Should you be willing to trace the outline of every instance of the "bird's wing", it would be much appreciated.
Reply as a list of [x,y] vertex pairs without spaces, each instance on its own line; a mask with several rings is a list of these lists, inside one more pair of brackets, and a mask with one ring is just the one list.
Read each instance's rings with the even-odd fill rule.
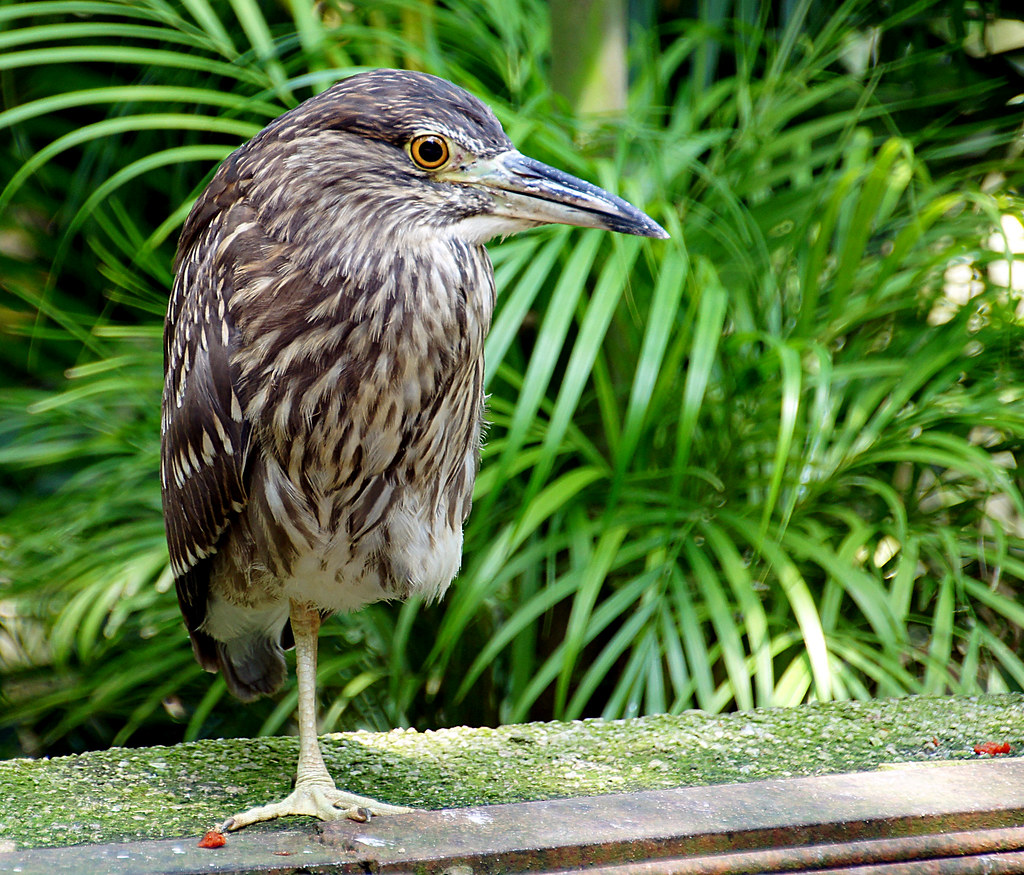
[[[200,202],[183,229],[176,275],[164,331],[165,380],[163,403],[161,472],[164,512],[172,568],[182,611],[193,639],[205,615],[210,558],[231,521],[247,502],[246,465],[251,430],[243,415],[236,368],[230,359],[238,337],[227,305],[232,281],[230,266],[217,257],[216,241],[230,231],[223,212],[205,210]],[[203,200],[210,203],[209,191]]]

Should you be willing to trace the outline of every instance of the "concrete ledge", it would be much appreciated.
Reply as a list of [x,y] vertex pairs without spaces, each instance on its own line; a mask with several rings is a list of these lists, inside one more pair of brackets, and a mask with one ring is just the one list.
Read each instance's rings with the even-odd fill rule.
[[[973,749],[984,742],[1009,743],[1012,757],[1024,752],[1024,695],[969,698],[913,698],[831,704],[710,716],[701,712],[616,722],[588,721],[425,732],[351,733],[329,736],[324,748],[328,766],[341,785],[353,791],[428,809],[542,800],[871,770],[905,761],[987,760]],[[169,747],[111,750],[49,760],[0,761],[0,846],[2,866],[30,847],[188,837],[182,848],[233,811],[286,794],[297,756],[294,738],[206,741]],[[303,820],[251,827],[244,836],[279,835]]]
[[881,772],[792,779],[436,811],[373,819],[368,825],[342,821],[268,833],[254,831],[230,835],[222,849],[199,849],[194,839],[40,849],[0,856],[0,873],[47,875],[63,872],[101,872],[113,875],[232,873],[419,873],[423,875],[504,875],[588,870],[606,875],[685,875],[793,871],[945,872],[1014,872],[1024,867],[1024,759],[930,766],[913,765]]

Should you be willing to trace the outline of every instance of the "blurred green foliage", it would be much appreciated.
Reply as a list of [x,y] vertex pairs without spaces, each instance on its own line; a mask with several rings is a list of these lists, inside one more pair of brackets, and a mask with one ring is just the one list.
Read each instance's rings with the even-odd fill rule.
[[[488,343],[489,434],[460,578],[442,605],[377,605],[327,623],[321,635],[320,687],[324,729],[440,725],[792,704],[812,699],[1022,689],[1024,510],[1018,462],[1024,426],[1024,362],[1016,298],[987,280],[986,265],[1006,256],[985,245],[1004,213],[1021,214],[1017,58],[981,53],[989,8],[964,1],[668,4],[632,33],[630,107],[623,117],[578,119],[547,89],[548,9],[541,0],[263,4],[250,0],[43,0],[0,7],[1,166],[0,181],[0,755],[59,753],[99,746],[288,731],[296,691],[243,708],[195,665],[176,607],[164,546],[157,477],[161,323],[178,227],[218,161],[280,112],[358,68],[412,66],[452,79],[489,101],[522,151],[624,194],[667,226],[673,239],[659,243],[558,227],[492,245],[501,301]],[[947,297],[950,265],[969,265],[975,296],[956,304]]]

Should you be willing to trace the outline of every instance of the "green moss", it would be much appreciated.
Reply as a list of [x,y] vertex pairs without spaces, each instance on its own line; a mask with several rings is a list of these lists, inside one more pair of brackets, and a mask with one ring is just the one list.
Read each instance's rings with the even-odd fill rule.
[[[910,698],[761,710],[714,716],[699,712],[608,722],[597,720],[484,728],[458,728],[429,732],[351,733],[326,736],[323,747],[328,766],[341,787],[388,801],[437,808],[874,769],[887,763],[974,758],[973,745],[985,741],[1009,741],[1014,754],[1024,752],[1024,695],[969,698]],[[193,835],[250,806],[286,795],[298,756],[295,738],[207,740],[170,747],[100,751],[49,760],[0,761],[0,842],[25,847]],[[272,823],[255,829],[280,829]]]

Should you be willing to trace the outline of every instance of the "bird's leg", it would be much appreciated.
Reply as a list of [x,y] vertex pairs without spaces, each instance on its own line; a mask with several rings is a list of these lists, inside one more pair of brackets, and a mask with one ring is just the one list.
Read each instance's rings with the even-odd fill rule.
[[323,820],[348,818],[364,822],[374,815],[405,813],[412,809],[380,802],[370,798],[338,790],[325,765],[317,735],[316,706],[316,689],[317,636],[320,624],[320,615],[317,608],[291,600],[290,618],[295,644],[298,698],[299,752],[295,790],[279,802],[256,807],[229,818],[222,826],[222,830],[236,830],[253,823],[291,815],[315,816]]

